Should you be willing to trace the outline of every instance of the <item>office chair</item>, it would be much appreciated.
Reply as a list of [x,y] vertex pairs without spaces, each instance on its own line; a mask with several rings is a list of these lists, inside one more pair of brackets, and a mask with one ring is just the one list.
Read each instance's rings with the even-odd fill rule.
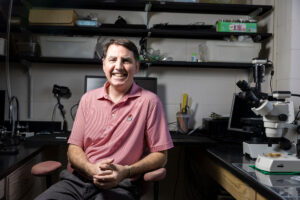
[[[159,181],[164,179],[166,175],[166,169],[164,168],[160,168],[155,170],[145,173],[143,177],[144,183],[143,181],[142,191],[142,195],[144,195],[152,185],[153,183],[153,196],[154,200],[158,200],[159,188]],[[52,183],[52,178],[51,180],[52,175],[60,169],[62,165],[60,162],[56,161],[43,161],[45,162],[41,162],[34,165],[31,170],[31,174],[35,176],[46,177],[46,187],[48,188],[50,187]],[[69,162],[67,167],[68,171],[72,172],[73,169],[71,167]]]

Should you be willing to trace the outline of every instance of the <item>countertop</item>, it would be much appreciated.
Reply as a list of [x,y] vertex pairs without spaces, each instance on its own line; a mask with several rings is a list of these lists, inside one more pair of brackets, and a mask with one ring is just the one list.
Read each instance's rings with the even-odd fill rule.
[[239,178],[250,186],[255,190],[264,196],[269,199],[277,199],[294,200],[300,198],[300,176],[290,175],[266,175],[259,172],[249,167],[249,165],[254,164],[254,161],[247,158],[242,154],[242,144],[222,143],[217,143],[205,148],[206,152],[221,165],[227,169],[233,174]]
[[17,146],[18,152],[17,154],[0,154],[0,180],[11,173],[12,172],[20,166],[31,158],[32,158],[40,152],[42,151],[43,147],[44,146],[30,146],[23,143],[22,143]]

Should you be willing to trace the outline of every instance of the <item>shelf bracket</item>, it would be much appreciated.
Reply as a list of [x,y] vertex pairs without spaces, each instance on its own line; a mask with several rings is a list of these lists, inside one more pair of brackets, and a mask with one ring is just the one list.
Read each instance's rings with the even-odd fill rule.
[[254,19],[259,16],[260,12],[261,14],[263,10],[262,8],[257,8],[257,9],[250,13],[249,15],[250,19]]
[[25,66],[26,67],[27,67],[28,84],[27,86],[28,94],[28,110],[27,114],[28,113],[27,117],[30,119],[32,118],[32,101],[33,103],[32,96],[32,75],[31,66],[31,62],[28,61],[24,59],[22,59],[21,62],[21,64]]
[[149,13],[151,10],[152,5],[150,1],[149,3],[145,4],[145,13],[146,11],[145,16],[145,21],[146,19],[145,24],[146,25],[148,29],[149,27]]

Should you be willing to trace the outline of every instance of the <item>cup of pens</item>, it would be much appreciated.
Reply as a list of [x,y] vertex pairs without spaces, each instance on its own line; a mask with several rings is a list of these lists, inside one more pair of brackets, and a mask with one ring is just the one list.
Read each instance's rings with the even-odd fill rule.
[[177,123],[177,131],[184,134],[187,134],[189,130],[189,126],[190,114],[186,113],[178,112],[176,113]]
[[188,96],[185,92],[183,95],[183,99],[181,105],[180,103],[180,108],[179,112],[176,113],[177,125],[177,131],[184,134],[187,134],[189,130],[189,121],[191,116],[190,113],[190,104],[191,100],[189,100]]

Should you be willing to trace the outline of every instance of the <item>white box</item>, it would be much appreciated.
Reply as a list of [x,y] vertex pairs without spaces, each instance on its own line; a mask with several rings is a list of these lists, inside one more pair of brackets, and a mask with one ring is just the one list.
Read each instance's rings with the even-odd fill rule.
[[252,59],[258,57],[261,47],[261,43],[238,42],[217,41],[202,41],[199,46],[199,50],[200,60],[204,62],[228,62],[247,63],[251,63]]
[[75,58],[86,58],[90,59],[94,58],[95,51],[98,38],[99,37],[80,37],[52,36],[40,36],[39,39],[40,44],[41,48],[41,56],[44,57],[54,57]]
[[5,55],[5,39],[4,38],[0,38],[0,55]]

